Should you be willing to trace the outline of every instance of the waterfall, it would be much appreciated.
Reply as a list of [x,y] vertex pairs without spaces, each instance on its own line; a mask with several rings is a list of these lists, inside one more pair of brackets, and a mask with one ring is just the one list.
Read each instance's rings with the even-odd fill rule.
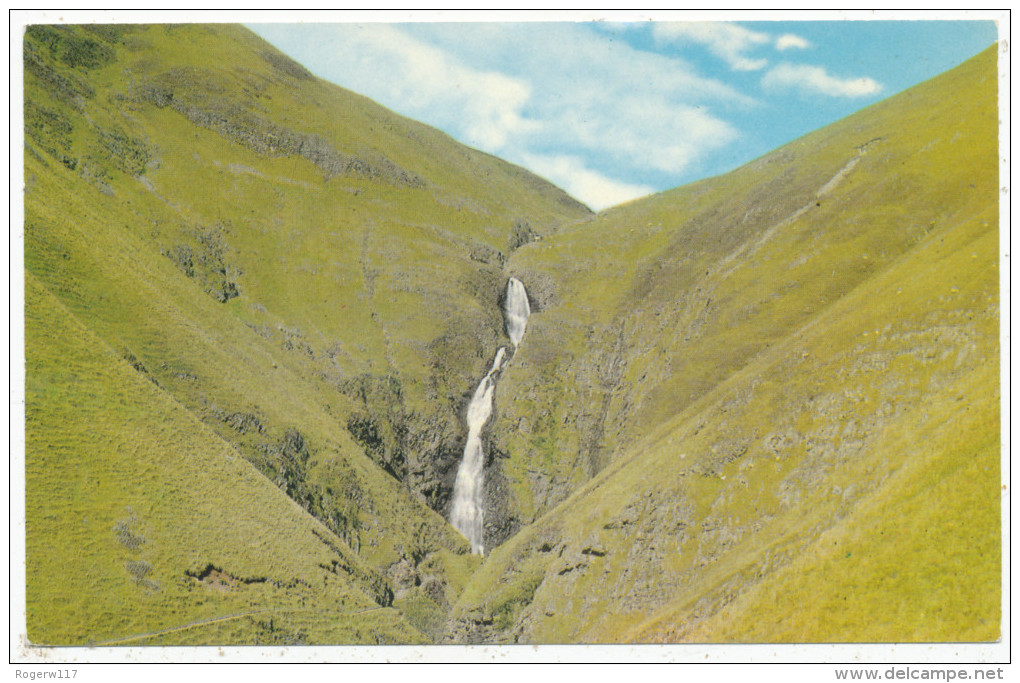
[[467,409],[468,434],[462,462],[457,472],[450,523],[468,538],[475,553],[484,554],[483,539],[483,525],[484,455],[481,432],[492,411],[492,402],[495,385],[493,376],[500,370],[505,356],[505,347],[500,347],[491,368],[476,389]]
[[527,293],[522,282],[515,278],[510,278],[507,287],[504,311],[507,333],[516,349],[524,334],[528,318],[530,314],[530,308]]
[[[450,516],[450,522],[470,541],[473,553],[484,554],[483,538],[484,486],[484,453],[482,439],[482,431],[492,412],[496,376],[502,369],[507,359],[505,347],[500,347],[488,372],[478,385],[468,406],[467,413],[468,434],[462,461],[457,473]],[[530,310],[524,285],[514,277],[508,283],[504,312],[507,330],[515,349],[523,336]]]

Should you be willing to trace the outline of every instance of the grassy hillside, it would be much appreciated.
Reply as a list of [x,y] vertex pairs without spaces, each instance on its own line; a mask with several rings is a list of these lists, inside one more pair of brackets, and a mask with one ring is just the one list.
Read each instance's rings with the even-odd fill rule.
[[[530,244],[515,253],[507,268],[527,282],[540,312],[529,327],[529,342],[499,387],[499,416],[495,428],[499,449],[508,454],[517,501],[525,522],[544,512],[624,452],[634,439],[691,404],[763,351],[811,321],[821,311],[888,266],[932,232],[997,203],[995,55],[990,51],[967,65],[786,146],[734,172],[608,210],[589,223],[572,225],[553,238]],[[967,92],[967,98],[947,97],[949,92]]]
[[[276,487],[279,500],[293,499],[357,555],[419,628],[434,635],[474,562],[463,539],[442,518],[462,446],[461,402],[504,337],[496,303],[503,285],[502,262],[512,250],[557,223],[589,215],[587,209],[528,172],[459,145],[439,132],[397,116],[363,98],[318,80],[243,28],[226,26],[36,26],[25,35],[25,260],[27,276],[103,344],[205,426],[205,431],[241,454]],[[66,340],[29,315],[26,352],[30,363],[63,353]],[[67,407],[68,396],[35,396],[29,382],[29,432]],[[88,470],[91,445],[80,425],[59,423],[53,427]],[[59,479],[29,480],[43,500],[58,496]],[[33,622],[29,630],[44,643],[72,636]],[[230,517],[251,517],[259,500],[240,498]],[[29,597],[38,599],[37,567],[29,566]],[[78,501],[66,514],[90,516],[89,501]],[[43,455],[33,440],[26,456],[31,469]],[[179,578],[193,566],[172,564]],[[135,433],[126,427],[122,439],[131,444]],[[180,448],[195,447],[182,432]]]
[[426,642],[391,606],[385,582],[328,529],[311,518],[213,432],[83,326],[29,274],[26,280],[27,407],[26,520],[28,638],[35,644],[167,644],[249,642],[259,644]]
[[[322,81],[241,27],[181,26],[31,26],[25,35],[25,171],[27,616],[30,641],[48,644],[985,640],[997,638],[1000,624],[998,190],[995,51],[726,174],[593,215],[561,191],[533,175]],[[533,311],[524,341],[500,378],[487,440],[485,559],[444,520],[466,433],[461,413],[505,336],[498,303],[511,274],[527,284]]]
[[755,641],[988,640],[999,635],[998,345],[997,196],[995,52],[991,49],[955,70],[787,146],[731,174],[626,205],[516,252],[509,268],[534,286],[539,307],[520,352],[499,386],[496,438],[504,452],[522,519],[539,518],[486,560],[454,609],[448,637],[458,641],[553,642],[644,640]]

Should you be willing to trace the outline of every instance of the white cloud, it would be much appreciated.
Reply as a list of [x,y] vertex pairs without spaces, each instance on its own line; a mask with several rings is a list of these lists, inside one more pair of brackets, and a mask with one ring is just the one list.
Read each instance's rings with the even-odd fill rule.
[[[620,163],[648,168],[672,174],[680,174],[706,154],[735,140],[739,134],[730,124],[714,116],[705,109],[675,103],[651,97],[619,97],[615,103],[606,103],[604,97],[595,97],[587,102],[579,111],[565,114],[558,119],[556,129],[586,149],[601,149]],[[601,111],[613,113],[610,115],[599,115]]]
[[457,133],[467,144],[496,151],[505,146],[510,137],[536,130],[540,125],[521,113],[531,97],[531,85],[525,80],[494,71],[479,70],[468,67],[438,48],[415,39],[398,28],[383,24],[339,26],[326,25],[309,28],[319,40],[313,40],[305,63],[324,76],[358,92],[379,100],[403,113],[418,116],[428,112],[432,124]]
[[541,75],[541,79],[567,84],[581,78],[587,85],[600,83],[614,88],[626,83],[632,89],[640,85],[656,86],[673,95],[683,95],[702,101],[710,99],[751,105],[753,100],[720,80],[701,76],[692,65],[678,58],[636,49],[625,42],[597,32],[588,26],[564,23],[511,24],[473,24],[468,31],[455,24],[416,24],[411,29],[416,36],[443,46],[451,54],[455,54],[478,67],[516,73]]
[[[737,131],[716,113],[717,108],[753,106],[755,101],[720,81],[701,76],[689,63],[660,54],[642,51],[586,27],[567,24],[528,26],[505,24],[472,27],[469,33],[450,25],[415,26],[415,34],[434,41],[482,68],[505,69],[509,76],[528,78],[533,92],[525,110],[529,118],[542,123],[542,127],[519,137],[508,147],[534,153],[582,155],[603,170],[612,166],[621,176],[634,169],[651,169],[675,175],[716,149],[736,139]],[[502,151],[513,160],[522,161],[510,148]]]
[[530,154],[523,154],[523,161],[532,170],[565,190],[570,194],[595,210],[599,210],[654,193],[654,189],[649,186],[630,184],[613,180],[586,167],[582,160],[573,156],[561,155],[549,156]]
[[805,39],[794,34],[784,34],[775,39],[775,48],[780,51],[784,51],[790,49],[805,49],[811,47],[811,43]]
[[286,44],[288,27],[260,26],[260,32],[272,41],[276,37],[284,48],[314,72],[408,116],[437,126],[461,141],[519,164],[541,163],[548,176],[596,207],[606,206],[605,197],[629,199],[652,191],[636,177],[653,178],[667,187],[679,183],[679,173],[692,173],[716,151],[740,137],[737,131],[724,117],[727,111],[746,111],[757,102],[720,80],[705,77],[683,59],[638,49],[593,25],[561,24],[423,24],[321,25],[301,27],[302,40]]
[[772,38],[767,34],[751,30],[736,24],[717,22],[692,22],[664,23],[653,24],[653,36],[658,40],[664,42],[687,40],[706,46],[712,53],[726,61],[732,69],[740,71],[761,70],[769,62],[764,58],[752,59],[745,54],[758,47],[772,43]]
[[767,88],[780,89],[795,89],[810,93],[818,93],[835,97],[860,97],[876,94],[882,90],[881,84],[868,77],[842,79],[831,75],[823,67],[799,64],[781,63],[767,72],[762,79],[762,85]]

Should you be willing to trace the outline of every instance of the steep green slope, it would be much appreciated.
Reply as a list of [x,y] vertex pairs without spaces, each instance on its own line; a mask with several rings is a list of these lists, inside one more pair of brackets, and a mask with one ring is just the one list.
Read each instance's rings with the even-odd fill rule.
[[[914,433],[910,441],[939,444],[936,449],[894,442],[894,448],[913,448],[917,454],[851,515],[809,545],[795,561],[702,622],[687,618],[690,605],[672,604],[626,635],[628,639],[643,642],[684,640],[718,642],[986,641],[998,638],[1001,600],[1001,549],[998,535],[982,531],[999,529],[1000,505],[993,494],[1000,479],[998,393],[986,391],[997,381],[993,367],[952,388],[969,402],[963,414],[957,406],[940,405]],[[790,609],[791,605],[811,605],[811,609]]]
[[[27,272],[87,329],[251,462],[273,483],[360,555],[418,627],[434,635],[474,563],[463,538],[442,519],[464,441],[458,411],[504,337],[497,307],[506,255],[539,232],[588,215],[588,210],[532,174],[458,144],[434,129],[403,119],[352,93],[322,82],[238,26],[31,26],[25,35],[25,262]],[[53,348],[26,348],[28,354],[57,352],[63,342],[41,327],[27,333]],[[55,397],[40,402],[31,420],[68,408]],[[47,643],[62,636],[29,626]],[[79,432],[75,448],[87,452],[90,442]],[[233,513],[242,518],[253,511],[242,505]],[[29,467],[41,454],[29,447]],[[48,481],[39,496],[55,495]]]
[[505,455],[521,519],[540,518],[493,554],[473,578],[453,613],[447,637],[466,642],[553,642],[643,640],[933,640],[996,639],[999,625],[998,318],[995,51],[990,50],[951,72],[805,138],[726,176],[620,207],[517,252],[509,267],[531,285],[539,306],[519,354],[500,383],[495,437]]
[[330,531],[310,517],[215,434],[83,326],[29,274],[26,280],[26,343],[29,347],[26,394],[26,547],[28,639],[34,644],[323,643],[426,642],[389,604],[386,584]]
[[500,385],[494,433],[510,479],[522,482],[515,488],[516,508],[525,523],[550,508],[624,452],[635,438],[687,407],[706,392],[898,258],[932,232],[997,202],[995,56],[992,50],[956,70],[786,146],[734,172],[609,210],[590,223],[570,226],[555,237],[528,245],[514,254],[507,268],[527,283],[540,313],[530,324],[528,342]]

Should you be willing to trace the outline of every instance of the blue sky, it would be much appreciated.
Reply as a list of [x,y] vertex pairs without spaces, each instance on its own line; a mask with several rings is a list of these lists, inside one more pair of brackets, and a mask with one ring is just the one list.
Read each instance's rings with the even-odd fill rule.
[[401,114],[438,127],[460,141],[526,167],[553,182],[596,209],[728,171],[784,143],[951,68],[991,45],[997,38],[997,25],[989,20],[859,21],[660,22],[346,23],[247,24],[253,30],[323,78],[367,96]]

